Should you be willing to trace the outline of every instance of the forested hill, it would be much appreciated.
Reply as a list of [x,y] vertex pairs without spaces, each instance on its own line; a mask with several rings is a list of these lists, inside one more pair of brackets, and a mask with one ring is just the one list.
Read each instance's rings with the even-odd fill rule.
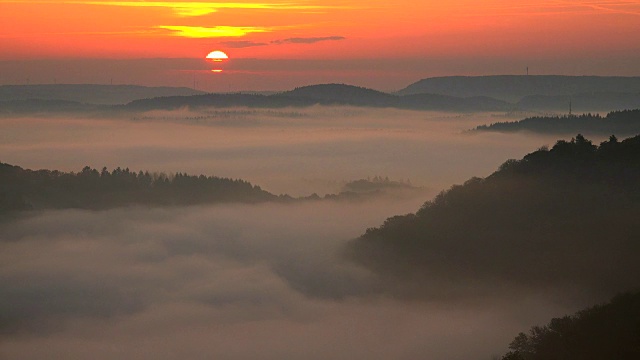
[[162,109],[169,110],[187,107],[191,108],[208,107],[235,107],[239,106],[269,108],[296,107],[306,107],[316,105],[342,105],[376,107],[386,107],[417,110],[466,111],[505,111],[514,109],[513,104],[482,96],[466,98],[429,94],[402,96],[393,95],[366,88],[343,84],[321,84],[297,88],[290,91],[270,95],[250,94],[207,94],[203,95],[162,97],[136,100],[121,107],[114,107],[113,110],[142,111]]
[[540,133],[548,133],[565,134],[576,133],[599,134],[610,134],[631,135],[640,133],[640,109],[609,112],[605,117],[598,114],[591,114],[556,116],[536,117],[526,118],[522,120],[513,122],[501,122],[479,126],[473,130],[480,131],[505,132],[528,131]]
[[379,227],[370,229],[349,244],[346,252],[349,257],[383,277],[390,278],[422,296],[452,296],[470,291],[479,292],[511,287],[578,290],[584,293],[610,294],[640,285],[640,263],[637,259],[640,247],[640,135],[620,142],[613,136],[598,147],[581,135],[569,141],[560,140],[550,149],[543,148],[527,155],[522,160],[509,160],[487,178],[472,178],[462,185],[456,185],[427,202],[414,214],[391,217]]
[[533,326],[528,334],[520,333],[511,343],[509,352],[503,356],[501,360],[547,360],[552,359],[575,360],[600,360],[605,359],[628,360],[635,360],[640,359],[640,292],[636,291],[622,294],[615,297],[608,303],[585,309],[572,316],[567,316],[552,319],[546,326]]
[[455,76],[426,78],[414,83],[399,91],[398,94],[403,95],[426,93],[462,97],[487,96],[510,102],[518,102],[527,96],[536,95],[545,95],[549,96],[599,92],[610,93],[640,93],[640,77],[617,77],[583,76],[537,75],[495,75],[493,76]]
[[101,171],[87,167],[77,173],[46,170],[30,170],[0,162],[0,213],[18,210],[57,208],[101,209],[131,205],[186,205],[221,202],[244,202],[253,203],[273,200],[279,198],[245,181],[218,177],[194,176],[179,173],[169,177],[163,174],[151,174],[147,172],[133,172],[128,169],[115,169],[110,172],[105,168]]

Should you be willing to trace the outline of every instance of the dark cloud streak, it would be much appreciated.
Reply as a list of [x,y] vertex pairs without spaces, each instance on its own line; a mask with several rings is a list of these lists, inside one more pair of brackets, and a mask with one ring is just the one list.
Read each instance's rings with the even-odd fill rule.
[[326,37],[301,37],[289,38],[278,40],[271,41],[272,44],[311,44],[326,41],[336,41],[345,40],[346,38],[342,36],[330,36]]
[[222,44],[227,47],[232,48],[241,48],[256,47],[269,45],[266,43],[261,43],[250,41],[226,41],[221,43]]

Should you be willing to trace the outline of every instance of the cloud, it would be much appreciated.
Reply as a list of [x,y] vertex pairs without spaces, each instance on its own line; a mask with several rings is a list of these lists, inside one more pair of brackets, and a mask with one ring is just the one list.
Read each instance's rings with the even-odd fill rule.
[[342,36],[329,36],[327,37],[302,37],[288,38],[279,40],[275,40],[270,43],[274,44],[311,44],[324,41],[336,41],[345,40],[346,38]]
[[221,42],[221,44],[230,48],[243,48],[263,46],[271,45],[294,44],[311,44],[324,41],[335,41],[344,40],[347,38],[340,36],[332,36],[328,37],[319,37],[297,38],[290,38],[284,39],[274,40],[268,43],[248,41],[229,41]]
[[169,9],[179,16],[184,17],[193,17],[202,16],[217,12],[221,9],[261,10],[282,10],[289,11],[294,10],[305,11],[329,9],[344,8],[350,7],[338,6],[312,5],[297,3],[287,3],[283,4],[269,3],[252,3],[230,2],[201,2],[189,1],[185,2],[173,1],[79,1],[66,1],[66,3],[124,7],[135,7],[162,8]]
[[206,38],[229,37],[239,37],[244,36],[250,33],[262,33],[272,31],[268,28],[258,27],[246,27],[224,26],[207,27],[189,26],[157,26],[156,28],[168,30],[172,32],[172,35],[177,36],[191,38]]
[[224,42],[220,42],[225,46],[231,48],[246,48],[250,47],[265,46],[269,44],[265,43],[261,43],[250,41],[226,41]]

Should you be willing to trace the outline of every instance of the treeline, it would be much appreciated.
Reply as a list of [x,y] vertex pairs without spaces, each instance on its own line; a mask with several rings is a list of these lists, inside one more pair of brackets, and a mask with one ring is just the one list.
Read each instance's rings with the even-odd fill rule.
[[161,173],[133,172],[128,169],[116,168],[109,172],[105,167],[101,171],[88,167],[77,173],[52,170],[30,170],[0,162],[0,211],[4,212],[8,211],[53,208],[99,209],[138,204],[145,205],[180,205],[225,202],[246,202],[250,203],[274,200],[280,198],[245,181],[202,175],[196,176],[180,173],[170,176]]
[[387,177],[375,176],[372,178],[362,179],[351,181],[345,184],[342,191],[349,192],[362,193],[383,191],[390,190],[415,189],[409,180],[405,181],[402,180],[398,181],[391,180]]
[[640,283],[640,264],[637,260],[640,244],[640,136],[620,141],[614,136],[598,146],[580,135],[569,141],[560,140],[550,149],[542,148],[518,160],[508,160],[493,174],[486,178],[472,178],[462,185],[456,185],[427,202],[415,213],[388,218],[381,226],[371,229],[348,245],[347,256],[386,278],[393,278],[395,284],[405,284],[409,291],[426,296],[454,296],[464,294],[472,288],[479,292],[497,288],[518,287],[554,289],[576,288],[586,291],[609,293],[623,290]]
[[555,116],[535,117],[526,118],[522,120],[513,122],[499,122],[488,125],[481,125],[473,130],[480,131],[509,132],[524,131],[529,131],[541,133],[577,133],[610,134],[614,133],[619,134],[633,134],[640,133],[640,109],[609,112],[605,117],[598,114],[591,114]]
[[387,178],[377,177],[348,182],[339,193],[320,196],[316,193],[302,197],[293,197],[286,194],[274,195],[244,180],[201,175],[197,176],[183,173],[169,174],[131,171],[127,168],[123,169],[119,167],[110,171],[105,167],[100,171],[86,166],[79,172],[64,172],[56,170],[31,170],[0,162],[0,214],[18,211],[46,209],[103,209],[134,205],[155,206],[173,206],[236,202],[245,203],[257,203],[270,201],[283,202],[328,200],[341,201],[360,201],[396,190],[420,190],[409,183],[392,181]]
[[502,357],[502,360],[598,360],[606,359],[627,360],[635,360],[640,359],[640,292],[631,292],[616,296],[608,303],[585,309],[572,316],[565,316],[561,318],[554,318],[546,326],[535,326],[531,328],[528,334],[520,333],[509,345],[510,351]]

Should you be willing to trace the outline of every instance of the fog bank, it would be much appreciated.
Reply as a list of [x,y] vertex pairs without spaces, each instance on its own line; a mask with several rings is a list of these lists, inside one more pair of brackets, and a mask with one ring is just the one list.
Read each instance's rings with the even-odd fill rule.
[[471,296],[462,302],[414,302],[390,298],[376,286],[371,274],[337,255],[344,242],[360,234],[363,229],[380,223],[386,217],[420,205],[415,200],[350,204],[332,202],[279,205],[235,205],[155,209],[135,208],[104,211],[48,211],[2,225],[0,288],[1,358],[42,359],[90,358],[95,359],[209,359],[277,359],[288,358],[321,359],[386,358],[487,359],[502,352],[515,332],[572,308],[577,304],[559,305],[543,293],[509,293],[491,298]]

